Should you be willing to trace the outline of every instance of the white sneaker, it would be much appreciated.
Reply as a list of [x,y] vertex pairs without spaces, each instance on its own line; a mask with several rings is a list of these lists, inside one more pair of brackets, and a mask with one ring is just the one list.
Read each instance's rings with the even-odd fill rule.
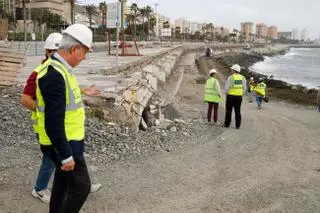
[[98,189],[99,191],[102,186],[102,184],[100,183],[96,183],[98,184],[91,184],[91,188],[90,192],[93,193],[98,191]]
[[34,188],[32,191],[32,195],[36,198],[40,199],[43,202],[48,203],[50,202],[51,192],[49,190],[45,189],[46,190],[36,191]]

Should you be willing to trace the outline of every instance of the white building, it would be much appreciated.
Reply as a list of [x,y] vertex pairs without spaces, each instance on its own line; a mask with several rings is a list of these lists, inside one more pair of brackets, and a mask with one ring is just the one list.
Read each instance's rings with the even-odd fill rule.
[[295,28],[297,29],[293,29],[292,32],[292,39],[295,40],[299,40],[300,39],[299,34],[299,29]]
[[180,33],[186,33],[187,30],[190,30],[190,22],[187,20],[183,18],[179,18],[181,19],[175,20],[175,27],[179,27],[180,29]]
[[306,41],[308,38],[308,32],[306,28],[305,28],[301,30],[300,33],[300,40]]

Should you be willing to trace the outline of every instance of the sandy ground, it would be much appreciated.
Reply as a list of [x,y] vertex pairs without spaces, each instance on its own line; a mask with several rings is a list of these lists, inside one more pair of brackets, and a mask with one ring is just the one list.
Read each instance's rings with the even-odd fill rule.
[[[235,129],[233,123],[229,129],[207,125],[208,133],[200,137],[195,141],[187,142],[185,147],[175,152],[161,153],[138,160],[120,161],[110,165],[99,165],[92,173],[104,186],[99,192],[90,195],[82,211],[89,213],[117,212],[121,213],[146,212],[190,212],[263,213],[277,213],[284,212],[305,213],[320,213],[320,145],[319,141],[320,135],[319,127],[320,121],[320,114],[308,108],[292,105],[282,102],[271,102],[263,105],[263,110],[257,110],[256,104],[249,104],[244,99],[242,109],[242,125],[240,130]],[[30,187],[35,174],[29,175],[28,168],[14,169],[19,166],[14,164],[11,168],[5,168],[12,176],[12,184],[0,184],[0,212],[33,212],[47,212],[47,205],[39,202],[32,197]],[[202,103],[203,85],[197,84],[194,80],[198,74],[195,68],[192,53],[182,59],[181,66],[185,66],[181,86],[174,101],[184,119],[189,118],[203,120],[206,112],[206,105]],[[221,128],[221,134],[214,137],[209,133],[214,128]],[[220,115],[220,120],[223,121],[223,104],[221,104]],[[37,157],[33,156],[34,162],[40,161]],[[173,90],[175,85],[171,84]]]

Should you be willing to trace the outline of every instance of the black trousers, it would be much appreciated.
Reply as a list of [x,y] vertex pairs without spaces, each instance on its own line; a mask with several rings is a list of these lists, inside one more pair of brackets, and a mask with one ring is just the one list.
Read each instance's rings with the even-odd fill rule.
[[208,105],[207,118],[210,123],[212,116],[212,109],[214,112],[214,117],[213,115],[214,119],[213,119],[215,123],[216,121],[217,123],[218,117],[218,110],[219,104],[217,103],[212,102],[208,102]]
[[235,115],[235,123],[237,128],[239,128],[241,124],[241,110],[242,96],[237,96],[227,95],[226,102],[226,106],[225,121],[224,125],[227,127],[229,127],[231,122],[232,112],[232,111],[234,107]]
[[78,213],[86,200],[90,192],[91,184],[90,178],[88,172],[85,160],[83,156],[73,156],[75,162],[75,166],[73,171],[61,171],[61,162],[58,157],[57,153],[53,150],[49,151],[47,150],[44,154],[48,155],[51,160],[55,163],[56,167],[53,184],[50,202],[49,213]]

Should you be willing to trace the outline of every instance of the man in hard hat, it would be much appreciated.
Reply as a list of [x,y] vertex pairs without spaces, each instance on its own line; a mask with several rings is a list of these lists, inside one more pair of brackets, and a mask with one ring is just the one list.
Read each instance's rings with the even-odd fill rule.
[[248,90],[249,102],[249,103],[253,103],[253,98],[254,92],[255,82],[253,77],[250,77]]
[[[47,38],[44,45],[45,53],[45,58],[39,66],[35,68],[29,77],[24,88],[22,98],[21,96],[20,102],[23,106],[32,111],[32,116],[31,116],[33,128],[36,134],[37,133],[37,129],[36,106],[36,80],[38,73],[41,69],[43,67],[43,63],[52,55],[56,52],[60,43],[62,38],[62,34],[58,33],[51,33]],[[48,157],[44,155],[42,159],[36,182],[32,191],[32,195],[37,198],[44,202],[49,203],[50,199],[50,193],[47,189],[48,184],[51,176],[55,168],[55,166],[52,162]]]
[[262,109],[262,103],[264,96],[265,98],[266,92],[266,84],[264,83],[262,78],[259,78],[258,82],[255,88],[254,87],[254,91],[256,95],[256,100],[259,111],[260,110]]
[[[24,88],[23,94],[21,97],[20,101],[23,106],[32,111],[32,115],[31,117],[32,121],[32,125],[35,132],[37,135],[36,102],[36,80],[38,72],[41,70],[45,61],[56,52],[62,39],[62,34],[58,33],[51,33],[47,38],[44,45],[45,53],[45,58],[39,66],[35,68],[35,69],[31,74],[28,79]],[[49,181],[55,168],[56,168],[52,161],[45,155],[43,155],[41,163],[36,182],[32,191],[32,195],[37,198],[46,203],[49,203],[50,199],[50,191],[47,189]],[[96,192],[103,186],[99,183],[91,184],[91,192]]]
[[217,79],[216,74],[217,76],[217,72],[215,69],[211,69],[209,72],[210,77],[211,78],[207,79],[204,92],[204,101],[208,103],[207,120],[209,124],[211,123],[212,113],[212,109],[214,109],[214,118],[213,120],[216,125],[218,121],[218,110],[219,104],[221,101],[221,93],[219,81]]
[[80,62],[86,58],[86,54],[92,49],[92,31],[87,27],[81,24],[75,24],[68,27],[63,33],[63,37],[56,53],[44,63],[44,66],[37,75],[36,94],[37,105],[36,110],[37,114],[39,142],[41,146],[41,151],[53,161],[56,166],[49,209],[51,213],[60,212],[79,212],[89,193],[91,184],[84,156],[84,144],[85,126],[84,128],[85,114],[81,94],[91,95],[89,96],[99,95],[99,92],[93,87],[86,88],[81,90],[74,75],[74,69]]
[[244,93],[246,90],[246,81],[245,77],[240,74],[241,69],[240,65],[236,64],[235,64],[230,68],[231,74],[228,78],[225,84],[225,93],[227,94],[226,101],[226,109],[224,127],[228,128],[230,126],[233,108],[234,108],[235,114],[235,124],[237,129],[239,129],[241,125],[241,109],[242,97]]

